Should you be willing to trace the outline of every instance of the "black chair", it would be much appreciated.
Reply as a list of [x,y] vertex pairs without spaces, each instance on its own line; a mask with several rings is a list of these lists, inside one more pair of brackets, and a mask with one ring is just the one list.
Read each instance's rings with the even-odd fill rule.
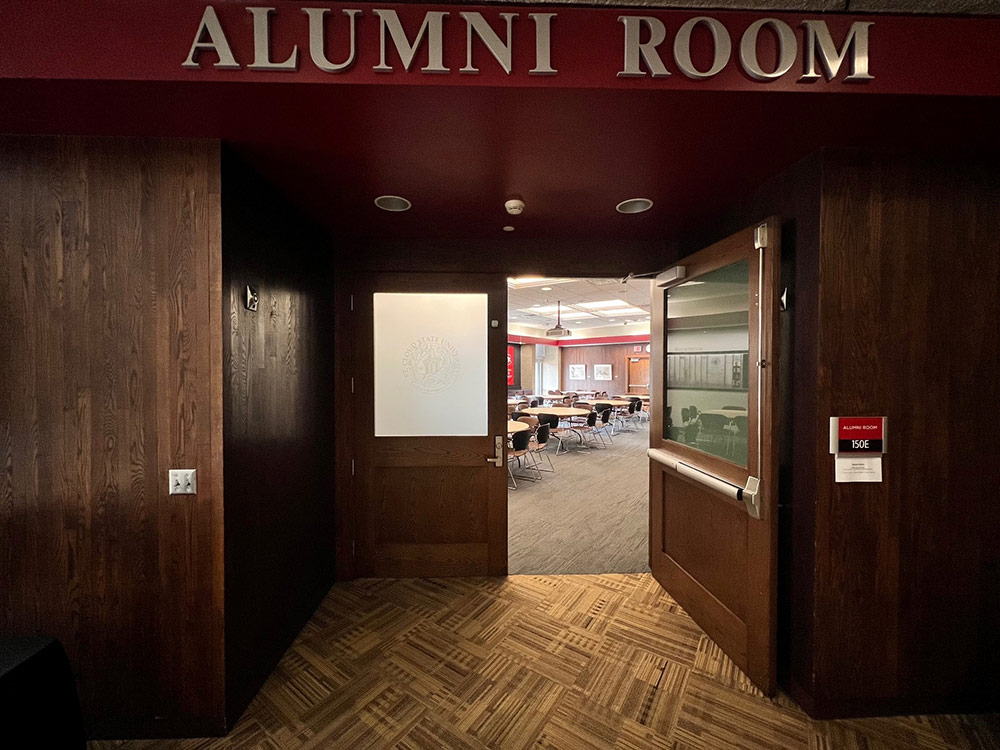
[[540,417],[540,422],[549,424],[550,430],[550,436],[556,440],[558,444],[555,455],[559,455],[560,452],[565,452],[564,443],[568,433],[572,431],[568,428],[560,426],[560,419],[557,415],[543,414]]
[[595,432],[598,433],[602,440],[604,435],[607,435],[609,442],[613,443],[612,430],[612,424],[611,420],[612,414],[612,407],[606,405],[606,408],[600,411],[600,420],[601,424]]
[[[647,422],[650,418],[649,412],[645,410],[645,403],[640,399],[636,399],[635,402],[636,407],[635,412],[636,419],[642,422],[644,417]],[[668,408],[667,423],[668,428],[670,425],[669,410]]]
[[603,439],[600,435],[601,428],[596,427],[598,416],[597,412],[591,410],[586,419],[586,423],[576,428],[581,437],[581,446],[585,443],[584,437],[588,435],[591,436],[591,442],[596,445],[599,439],[601,447],[605,447]]
[[534,399],[530,401],[530,407],[528,408],[534,408],[539,407],[540,403],[538,399]]
[[517,421],[521,417],[532,416],[522,411],[514,411],[508,418],[513,421]]
[[626,429],[625,425],[634,418],[635,410],[635,401],[630,401],[628,407],[621,407],[617,413],[617,419],[622,425],[621,429],[624,431],[632,431]]
[[[532,443],[529,447],[529,453],[535,462],[535,467],[537,471],[545,471],[554,472],[554,467],[547,451],[547,445],[549,440],[551,427],[548,423],[543,423],[538,426]],[[548,470],[542,469],[540,465],[539,452],[544,454],[550,466]]]
[[[511,464],[516,460],[521,467],[521,458],[528,455],[532,431],[528,430],[513,433],[511,440],[511,448],[507,457],[509,478],[512,484],[511,489],[517,489],[517,485],[514,472]],[[535,481],[534,477],[519,475],[521,478]],[[540,480],[541,475],[537,476]]]

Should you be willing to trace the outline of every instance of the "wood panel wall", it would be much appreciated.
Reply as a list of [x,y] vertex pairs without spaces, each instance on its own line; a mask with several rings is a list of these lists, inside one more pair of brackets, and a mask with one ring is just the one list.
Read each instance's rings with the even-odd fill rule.
[[[609,344],[560,347],[561,359],[561,390],[591,390],[606,391],[611,395],[628,393],[628,360],[632,357],[649,358],[647,353],[634,353],[633,347],[640,344],[629,343],[627,344]],[[593,374],[594,364],[612,364],[612,381],[599,381],[594,379]],[[587,378],[581,381],[569,379],[569,364],[587,364]]]
[[[330,246],[325,237],[280,194],[227,150],[223,160],[223,288],[227,313],[223,330],[224,410],[226,613],[226,665],[228,724],[233,725],[332,584],[335,564],[334,477],[334,307]],[[244,292],[248,283],[260,294],[257,312],[245,309]],[[339,425],[352,429],[346,417]]]
[[1000,414],[1000,234],[1000,162],[947,155],[882,157],[860,152],[831,152],[824,161],[819,306],[817,422],[831,415],[887,415],[887,451],[881,484],[835,484],[828,452],[816,444],[816,699],[820,712],[834,714],[864,711],[979,710],[1000,708],[1000,549],[1000,511],[995,494],[1000,478],[996,436]]
[[[90,736],[209,734],[223,729],[223,521],[221,455],[221,248],[218,144],[192,141],[4,137],[0,139],[0,339],[0,592],[0,636],[36,632],[57,636],[70,655]],[[168,495],[168,468],[198,469],[198,496]]]
[[[808,711],[822,717],[884,713],[996,710],[1000,707],[997,677],[1000,673],[1000,593],[998,589],[1000,516],[992,493],[999,479],[994,426],[1000,422],[1000,381],[988,375],[997,369],[1000,346],[1000,241],[994,229],[1000,220],[1000,168],[995,160],[953,155],[892,155],[828,149],[773,180],[684,242],[683,255],[716,234],[723,235],[773,212],[783,216],[783,244],[795,243],[783,261],[783,275],[790,288],[791,309],[781,320],[792,356],[780,362],[782,381],[791,385],[781,421],[793,428],[781,436],[783,457],[780,571],[782,682]],[[882,484],[835,484],[827,442],[829,416],[882,415],[890,418]]]

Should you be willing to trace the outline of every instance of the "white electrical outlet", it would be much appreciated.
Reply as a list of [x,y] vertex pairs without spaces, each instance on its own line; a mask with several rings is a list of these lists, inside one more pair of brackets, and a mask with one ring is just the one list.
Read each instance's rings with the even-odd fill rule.
[[169,494],[196,494],[197,490],[196,473],[196,469],[171,469],[169,472]]

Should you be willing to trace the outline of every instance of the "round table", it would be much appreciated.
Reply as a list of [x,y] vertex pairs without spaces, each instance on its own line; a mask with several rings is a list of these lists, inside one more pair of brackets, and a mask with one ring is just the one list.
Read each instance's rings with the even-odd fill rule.
[[591,399],[594,405],[599,404],[605,404],[614,407],[627,407],[632,402],[628,400],[616,399],[607,398],[609,399],[600,398]]
[[572,407],[551,406],[547,407],[530,407],[521,411],[530,415],[537,416],[545,414],[557,416],[561,418],[579,416],[587,416],[592,410]]
[[650,396],[646,394],[617,394],[615,398],[623,398],[630,399],[637,398],[645,402],[650,400]]
[[508,434],[512,434],[518,432],[526,431],[531,429],[530,425],[526,423],[518,421],[508,420],[507,422],[508,430]]

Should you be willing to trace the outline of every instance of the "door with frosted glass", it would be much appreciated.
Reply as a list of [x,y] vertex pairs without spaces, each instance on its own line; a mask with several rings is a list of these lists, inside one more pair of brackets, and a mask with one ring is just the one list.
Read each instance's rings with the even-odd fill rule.
[[506,444],[506,286],[504,276],[472,274],[382,274],[366,277],[353,302],[359,323],[356,343],[355,413],[361,420],[337,428],[355,430],[355,555],[358,575],[383,577],[505,575],[507,567]]
[[652,407],[650,438],[650,554],[653,575],[761,690],[772,695],[776,687],[776,580],[778,445],[778,292],[780,260],[780,223],[773,217],[677,262],[685,272],[672,274],[674,281],[652,287]]

